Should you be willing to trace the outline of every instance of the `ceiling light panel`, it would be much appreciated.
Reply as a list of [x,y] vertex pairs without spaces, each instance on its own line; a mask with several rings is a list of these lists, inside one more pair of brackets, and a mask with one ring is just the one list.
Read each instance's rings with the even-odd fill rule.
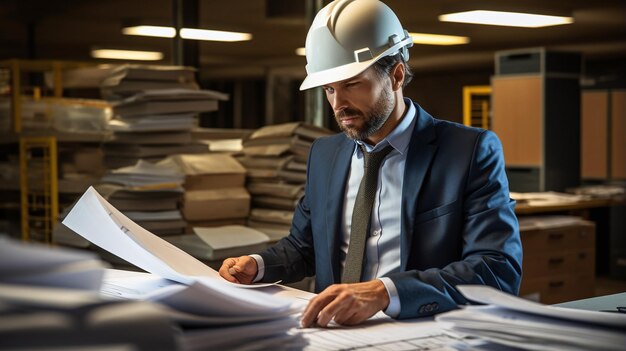
[[91,51],[91,55],[93,58],[108,59],[132,60],[149,61],[158,61],[163,59],[163,53],[155,51],[145,51],[129,50],[107,49],[95,49]]
[[197,29],[187,28],[182,28],[180,31],[180,36],[184,39],[204,40],[209,41],[220,41],[227,42],[246,41],[252,39],[252,34],[248,33],[236,32],[223,31],[211,30]]
[[132,35],[145,36],[156,37],[171,38],[175,37],[176,33],[175,28],[171,27],[163,26],[159,26],[139,25],[141,26],[126,27],[122,29],[122,33],[126,35]]
[[445,35],[422,33],[415,33],[411,32],[410,34],[415,44],[434,45],[453,45],[466,44],[470,42],[470,40],[468,37],[460,36]]
[[546,15],[514,12],[508,12],[484,10],[469,11],[445,14],[439,16],[439,20],[445,22],[454,22],[491,25],[520,27],[535,28],[573,23],[574,19],[570,17]]

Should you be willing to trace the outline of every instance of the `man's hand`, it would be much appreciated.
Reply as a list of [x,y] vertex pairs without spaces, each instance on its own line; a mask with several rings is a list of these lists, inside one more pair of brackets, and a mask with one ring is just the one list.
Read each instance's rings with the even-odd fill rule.
[[227,280],[234,283],[247,284],[251,284],[256,276],[258,269],[256,260],[249,256],[242,256],[235,258],[228,258],[224,260],[222,265],[219,270],[220,275]]
[[372,280],[372,281],[350,284],[337,284],[330,286],[310,301],[302,315],[301,326],[306,328],[312,326],[314,322],[319,326],[326,327],[333,318],[336,323],[344,325],[356,325],[371,317],[379,311],[386,309],[389,303],[389,296],[383,283],[379,280]]

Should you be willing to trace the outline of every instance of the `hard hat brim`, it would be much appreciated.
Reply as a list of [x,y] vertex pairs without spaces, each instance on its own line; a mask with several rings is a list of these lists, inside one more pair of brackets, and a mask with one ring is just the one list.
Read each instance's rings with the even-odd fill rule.
[[340,66],[322,71],[309,74],[307,76],[302,83],[300,87],[300,91],[321,86],[351,78],[361,73],[374,64],[377,60],[370,60],[363,62],[356,62]]
[[300,91],[348,79],[353,77],[363,72],[381,58],[390,55],[397,53],[404,47],[412,47],[412,39],[407,33],[407,37],[403,40],[379,54],[375,57],[369,60],[361,62],[354,62],[318,72],[309,73],[300,86]]

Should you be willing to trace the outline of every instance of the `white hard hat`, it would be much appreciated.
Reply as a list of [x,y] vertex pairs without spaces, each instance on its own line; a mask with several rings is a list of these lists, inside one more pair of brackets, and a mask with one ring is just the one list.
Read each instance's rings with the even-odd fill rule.
[[412,38],[402,26],[394,12],[385,4],[377,0],[335,0],[318,12],[307,34],[305,50],[307,62],[306,68],[307,76],[301,85],[300,90],[311,88],[351,78],[361,73],[382,57],[401,53],[406,62],[409,57],[408,50],[413,44]]

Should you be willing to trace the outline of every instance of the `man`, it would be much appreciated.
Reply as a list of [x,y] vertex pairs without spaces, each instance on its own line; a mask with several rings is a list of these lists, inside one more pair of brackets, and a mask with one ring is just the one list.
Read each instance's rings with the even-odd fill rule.
[[344,325],[358,324],[381,310],[395,319],[426,316],[452,309],[468,301],[454,288],[460,284],[486,284],[516,295],[520,284],[522,251],[513,201],[509,197],[501,145],[494,133],[433,118],[418,105],[403,97],[402,89],[412,77],[406,61],[412,40],[392,11],[378,0],[341,0],[332,2],[317,14],[306,39],[307,75],[300,89],[322,86],[343,133],[316,140],[310,151],[305,192],[296,209],[289,235],[261,254],[225,259],[219,273],[229,281],[247,284],[257,281],[297,281],[307,276],[316,275],[316,290],[321,292],[309,303],[302,316],[301,326],[326,326],[331,320]]

